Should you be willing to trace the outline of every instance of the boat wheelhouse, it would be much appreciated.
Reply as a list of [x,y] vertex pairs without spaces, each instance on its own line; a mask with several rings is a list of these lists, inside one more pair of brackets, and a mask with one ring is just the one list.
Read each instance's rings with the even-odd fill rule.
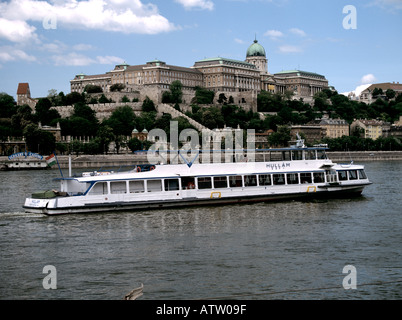
[[239,161],[228,163],[194,163],[149,165],[124,172],[104,171],[87,172],[78,177],[60,178],[60,190],[37,193],[26,199],[24,206],[25,212],[41,213],[52,215],[72,213],[104,212],[120,210],[137,210],[189,206],[233,204],[291,199],[342,196],[349,197],[360,195],[364,187],[371,184],[362,165],[348,164],[336,164],[326,157],[325,147],[306,147],[302,144],[289,148],[260,150],[254,154],[255,162]]

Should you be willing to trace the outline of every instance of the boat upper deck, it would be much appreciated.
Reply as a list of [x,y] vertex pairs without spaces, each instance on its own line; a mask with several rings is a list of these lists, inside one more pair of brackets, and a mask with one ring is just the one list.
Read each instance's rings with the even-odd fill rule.
[[[128,171],[121,171],[115,170],[87,172],[79,176],[57,179],[60,180],[77,180],[81,182],[132,179],[168,178],[184,176],[205,176],[251,174],[281,172],[292,172],[315,171],[321,170],[334,166],[331,160],[327,158],[325,151],[328,148],[322,147],[291,147],[289,148],[251,150],[241,150],[243,154],[234,150],[219,159],[211,157],[207,163],[201,155],[202,151],[198,151],[198,153],[189,155],[177,151],[178,160],[181,156],[182,161],[177,161],[177,164],[164,164],[163,162],[157,165],[149,165],[140,166]],[[213,160],[224,160],[221,162]]]

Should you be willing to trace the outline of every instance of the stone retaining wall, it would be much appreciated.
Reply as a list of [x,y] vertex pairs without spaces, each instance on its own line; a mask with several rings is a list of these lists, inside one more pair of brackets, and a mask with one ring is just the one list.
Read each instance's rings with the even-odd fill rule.
[[[144,164],[148,163],[146,155],[142,155],[129,153],[130,154],[96,155],[91,155],[71,156],[72,162],[72,169],[85,168],[117,167],[124,166],[132,166],[138,164]],[[334,162],[350,163],[351,159],[355,163],[371,161],[402,161],[402,151],[375,151],[371,152],[328,152],[329,158]],[[65,169],[68,168],[68,156],[58,156],[58,160],[61,168]],[[8,162],[8,158],[3,156],[0,159],[0,163]],[[52,169],[58,169],[58,166],[53,166]]]

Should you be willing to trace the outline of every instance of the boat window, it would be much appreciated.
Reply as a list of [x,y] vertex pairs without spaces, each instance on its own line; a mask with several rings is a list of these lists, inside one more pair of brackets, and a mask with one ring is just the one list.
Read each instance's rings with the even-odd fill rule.
[[338,171],[338,177],[340,181],[343,181],[348,180],[347,173],[345,170],[340,170],[342,171]]
[[160,180],[147,180],[147,192],[158,192],[162,191],[162,181]]
[[114,182],[110,182],[111,193],[114,194],[118,194],[127,193],[127,188],[126,181],[118,181]]
[[214,177],[214,188],[227,188],[227,177],[225,176],[221,176],[217,177]]
[[287,176],[287,183],[290,184],[298,184],[299,182],[299,178],[297,173],[288,173]]
[[327,159],[327,158],[326,154],[324,150],[317,150],[317,159]]
[[272,184],[271,181],[271,175],[267,174],[269,175],[259,175],[259,185],[262,186],[267,186]]
[[211,189],[212,187],[211,177],[199,177],[198,180],[198,189]]
[[273,174],[273,184],[276,185],[284,185],[285,183],[285,175],[283,174]]
[[165,189],[165,191],[174,191],[179,190],[179,180],[177,179],[165,179],[164,183]]
[[107,194],[108,192],[107,186],[107,182],[97,182],[92,188],[90,192],[88,193],[91,195],[98,195]]
[[270,154],[270,161],[282,161],[282,153],[279,151],[271,151]]
[[302,151],[297,150],[293,150],[291,151],[292,155],[292,160],[302,160]]
[[144,181],[140,180],[136,180],[134,181],[130,181],[129,184],[129,192],[132,193],[140,193],[144,192]]
[[248,176],[244,176],[244,181],[245,187],[256,186],[257,186],[257,176],[255,175],[246,175]]
[[312,176],[310,172],[308,173],[300,173],[300,182],[301,184],[308,183],[312,183]]
[[182,189],[188,190],[193,189],[195,189],[195,178],[193,177],[182,177]]
[[316,155],[315,150],[306,150],[305,153],[305,159],[308,160],[314,160],[316,159]]
[[324,173],[322,172],[314,172],[313,175],[314,183],[321,183],[325,182]]
[[242,181],[242,176],[230,176],[229,179],[229,183],[230,187],[241,187],[243,186]]
[[291,161],[291,158],[290,151],[283,151],[282,154],[282,160],[287,161]]
[[349,173],[349,180],[357,180],[358,176],[357,178],[357,170],[351,170],[347,173]]
[[367,179],[367,177],[364,171],[365,170],[360,169],[359,171],[358,169],[359,179]]

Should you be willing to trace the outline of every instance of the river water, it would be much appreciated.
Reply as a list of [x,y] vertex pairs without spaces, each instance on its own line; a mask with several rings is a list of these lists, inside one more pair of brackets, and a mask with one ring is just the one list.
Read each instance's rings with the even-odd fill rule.
[[[362,197],[355,199],[308,201],[292,201],[216,207],[59,216],[55,217],[24,213],[22,209],[24,198],[33,192],[59,187],[52,179],[59,176],[59,170],[39,171],[0,172],[0,300],[29,299],[72,299],[121,300],[131,290],[144,284],[142,300],[155,299],[259,299],[402,299],[402,258],[401,175],[402,161],[389,162],[366,162],[366,171],[373,184],[365,189]],[[342,286],[346,277],[353,276],[356,282],[356,289],[346,289]],[[354,266],[356,273],[343,273],[343,268],[348,265]],[[44,266],[52,266],[54,271],[44,271]],[[46,289],[45,283],[54,285],[55,289]]]

